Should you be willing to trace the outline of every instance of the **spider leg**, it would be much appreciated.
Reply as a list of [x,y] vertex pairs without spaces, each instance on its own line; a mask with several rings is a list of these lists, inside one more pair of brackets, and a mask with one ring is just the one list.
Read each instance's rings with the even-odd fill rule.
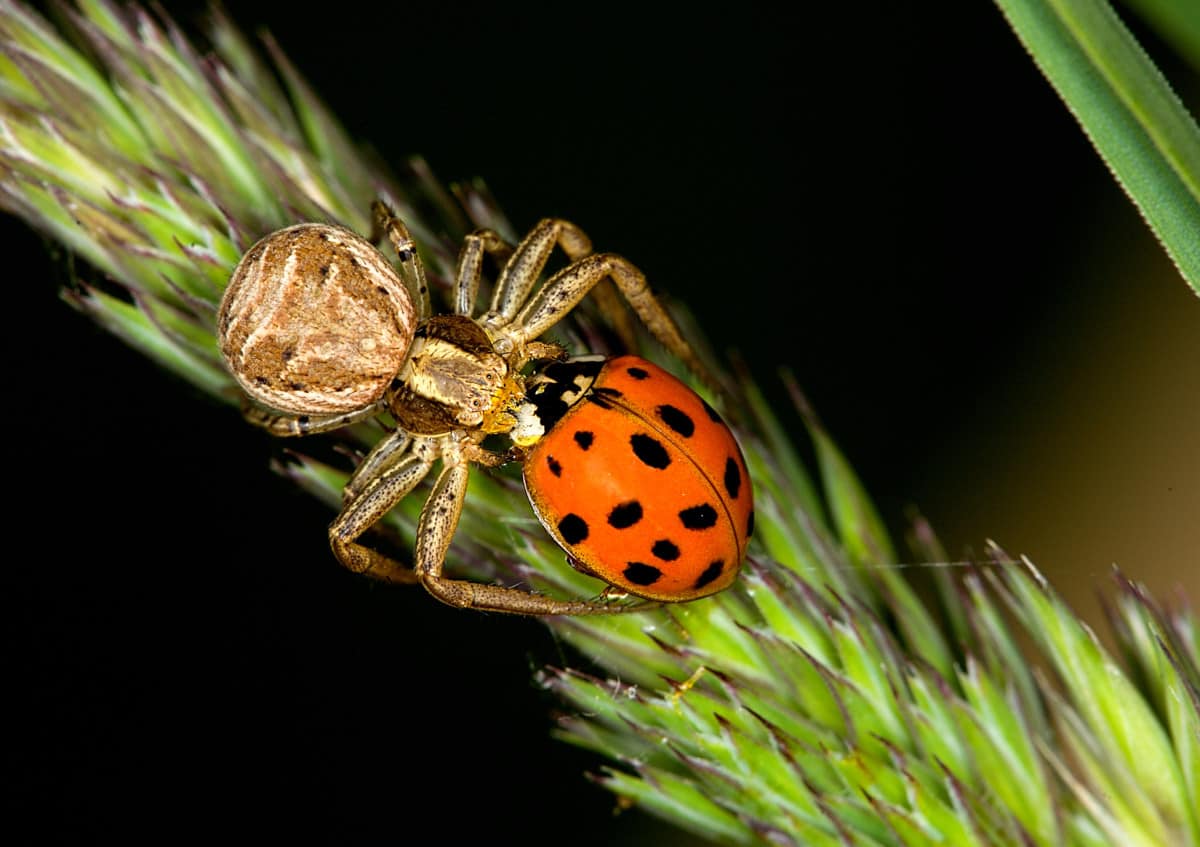
[[418,578],[428,591],[441,601],[455,607],[514,614],[535,615],[587,615],[610,614],[644,610],[658,604],[641,604],[623,605],[561,600],[523,590],[445,577],[442,572],[446,553],[461,515],[467,489],[469,466],[466,462],[446,463],[436,482],[418,523],[415,570]]
[[296,415],[268,410],[253,404],[247,398],[243,398],[243,415],[248,422],[264,429],[276,436],[293,437],[326,432],[368,419],[378,414],[380,409],[377,403],[362,409],[351,412],[328,415]]
[[526,300],[544,268],[555,245],[559,244],[572,262],[590,254],[592,249],[590,239],[575,225],[561,219],[548,218],[540,221],[520,243],[503,269],[497,281],[490,310],[483,320],[486,326],[503,326],[509,324]]
[[435,454],[429,442],[422,440],[415,445],[412,453],[403,459],[383,469],[373,479],[365,479],[356,473],[354,481],[356,489],[329,528],[330,545],[339,562],[348,569],[385,582],[410,584],[419,581],[413,570],[389,557],[358,543],[357,539],[380,520],[416,486],[431,470]]
[[612,280],[605,280],[591,289],[591,294],[609,328],[614,332],[626,351],[635,351],[637,347],[637,340],[634,323],[628,309],[623,306],[619,293]]
[[479,229],[467,236],[460,252],[452,298],[454,304],[455,314],[469,316],[473,315],[478,294],[483,260],[485,254],[491,255],[499,261],[506,261],[514,250],[495,231],[488,229]]
[[412,439],[408,433],[398,428],[379,441],[360,462],[344,487],[343,498],[344,502],[350,502],[372,482],[395,463],[409,447]]
[[418,322],[425,320],[432,314],[429,289],[424,270],[415,242],[402,220],[382,201],[377,200],[371,205],[375,218],[375,227],[377,231],[387,235],[395,249],[399,260],[398,273],[409,292],[417,309]]
[[629,305],[658,341],[670,352],[682,360],[689,369],[712,387],[720,390],[720,383],[708,370],[685,339],[672,317],[650,289],[643,273],[629,261],[615,254],[606,253],[588,256],[575,262],[551,277],[515,318],[514,335],[518,343],[525,343],[542,335],[567,314],[600,282],[611,279]]

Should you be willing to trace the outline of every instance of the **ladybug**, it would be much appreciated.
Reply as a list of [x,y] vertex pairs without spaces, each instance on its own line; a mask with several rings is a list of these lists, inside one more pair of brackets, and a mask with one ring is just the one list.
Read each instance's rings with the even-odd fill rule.
[[545,431],[524,454],[523,475],[528,497],[542,525],[565,551],[574,567],[634,596],[665,602],[691,601],[726,589],[735,580],[753,529],[753,494],[743,455],[730,429],[708,403],[672,374],[640,357],[628,355],[615,358],[579,357],[545,366],[526,394],[537,421]]

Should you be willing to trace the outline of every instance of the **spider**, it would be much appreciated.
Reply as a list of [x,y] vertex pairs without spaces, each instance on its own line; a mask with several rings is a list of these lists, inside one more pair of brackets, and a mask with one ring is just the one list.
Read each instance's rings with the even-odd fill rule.
[[[442,573],[445,557],[463,507],[471,464],[494,468],[521,455],[522,447],[501,453],[482,446],[488,435],[507,434],[515,445],[533,443],[540,434],[525,397],[537,379],[522,373],[530,362],[558,362],[567,356],[562,346],[538,340],[600,283],[608,278],[657,340],[702,378],[709,375],[637,267],[612,253],[592,254],[589,238],[576,226],[562,219],[542,219],[514,249],[492,230],[482,228],[465,238],[452,289],[453,314],[433,314],[423,266],[407,227],[384,204],[374,204],[377,231],[390,239],[399,258],[398,273],[370,241],[338,225],[303,223],[268,234],[247,251],[234,271],[218,310],[220,353],[249,401],[243,409],[248,420],[278,436],[296,436],[325,432],[387,412],[397,425],[363,459],[346,483],[342,508],[328,530],[335,558],[348,569],[388,583],[419,583],[438,599],[452,606],[527,615],[573,615],[613,613],[647,605],[558,599],[519,589],[452,578]],[[439,459],[442,465],[418,520],[413,566],[408,566],[360,542],[361,537],[430,474]],[[474,316],[483,260],[488,255],[503,263],[488,311]],[[537,286],[556,244],[570,263]]]

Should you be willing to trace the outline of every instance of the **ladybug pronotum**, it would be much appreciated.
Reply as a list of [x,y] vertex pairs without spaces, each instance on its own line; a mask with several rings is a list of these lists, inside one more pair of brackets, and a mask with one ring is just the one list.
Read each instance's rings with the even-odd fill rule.
[[[394,269],[369,241],[340,226],[304,223],[271,233],[251,247],[236,266],[217,313],[221,355],[246,396],[246,419],[279,436],[296,436],[327,431],[386,413],[397,423],[363,459],[346,484],[342,508],[328,530],[335,558],[350,570],[389,583],[421,583],[433,596],[453,606],[528,615],[605,614],[645,607],[611,602],[609,591],[599,600],[561,599],[444,575],[444,559],[463,507],[471,464],[493,467],[523,457],[530,497],[538,516],[575,566],[626,593],[658,601],[694,600],[730,585],[745,552],[751,521],[750,481],[733,436],[701,398],[669,374],[646,361],[626,356],[606,363],[591,357],[567,361],[564,348],[539,339],[600,283],[607,279],[658,341],[711,385],[713,381],[635,265],[615,254],[593,254],[587,235],[566,220],[543,219],[514,249],[489,229],[469,234],[462,248],[452,293],[453,314],[433,315],[421,260],[404,224],[378,203],[377,222],[395,247],[400,263]],[[440,464],[433,486],[419,517],[412,567],[363,544],[362,537]],[[474,314],[485,256],[502,263],[487,311]],[[567,255],[568,265],[537,284],[556,245]],[[501,453],[482,446],[486,437],[506,434],[514,447]],[[611,295],[599,301],[611,320],[618,321],[619,304]]]

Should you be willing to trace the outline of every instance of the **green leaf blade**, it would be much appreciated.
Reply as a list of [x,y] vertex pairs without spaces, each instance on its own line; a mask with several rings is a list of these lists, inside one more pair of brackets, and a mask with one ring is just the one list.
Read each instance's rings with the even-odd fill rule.
[[1200,228],[1200,131],[1166,81],[1104,0],[995,0],[1008,21],[1044,75],[1054,87],[1193,290],[1200,294],[1200,243],[1194,235]]

